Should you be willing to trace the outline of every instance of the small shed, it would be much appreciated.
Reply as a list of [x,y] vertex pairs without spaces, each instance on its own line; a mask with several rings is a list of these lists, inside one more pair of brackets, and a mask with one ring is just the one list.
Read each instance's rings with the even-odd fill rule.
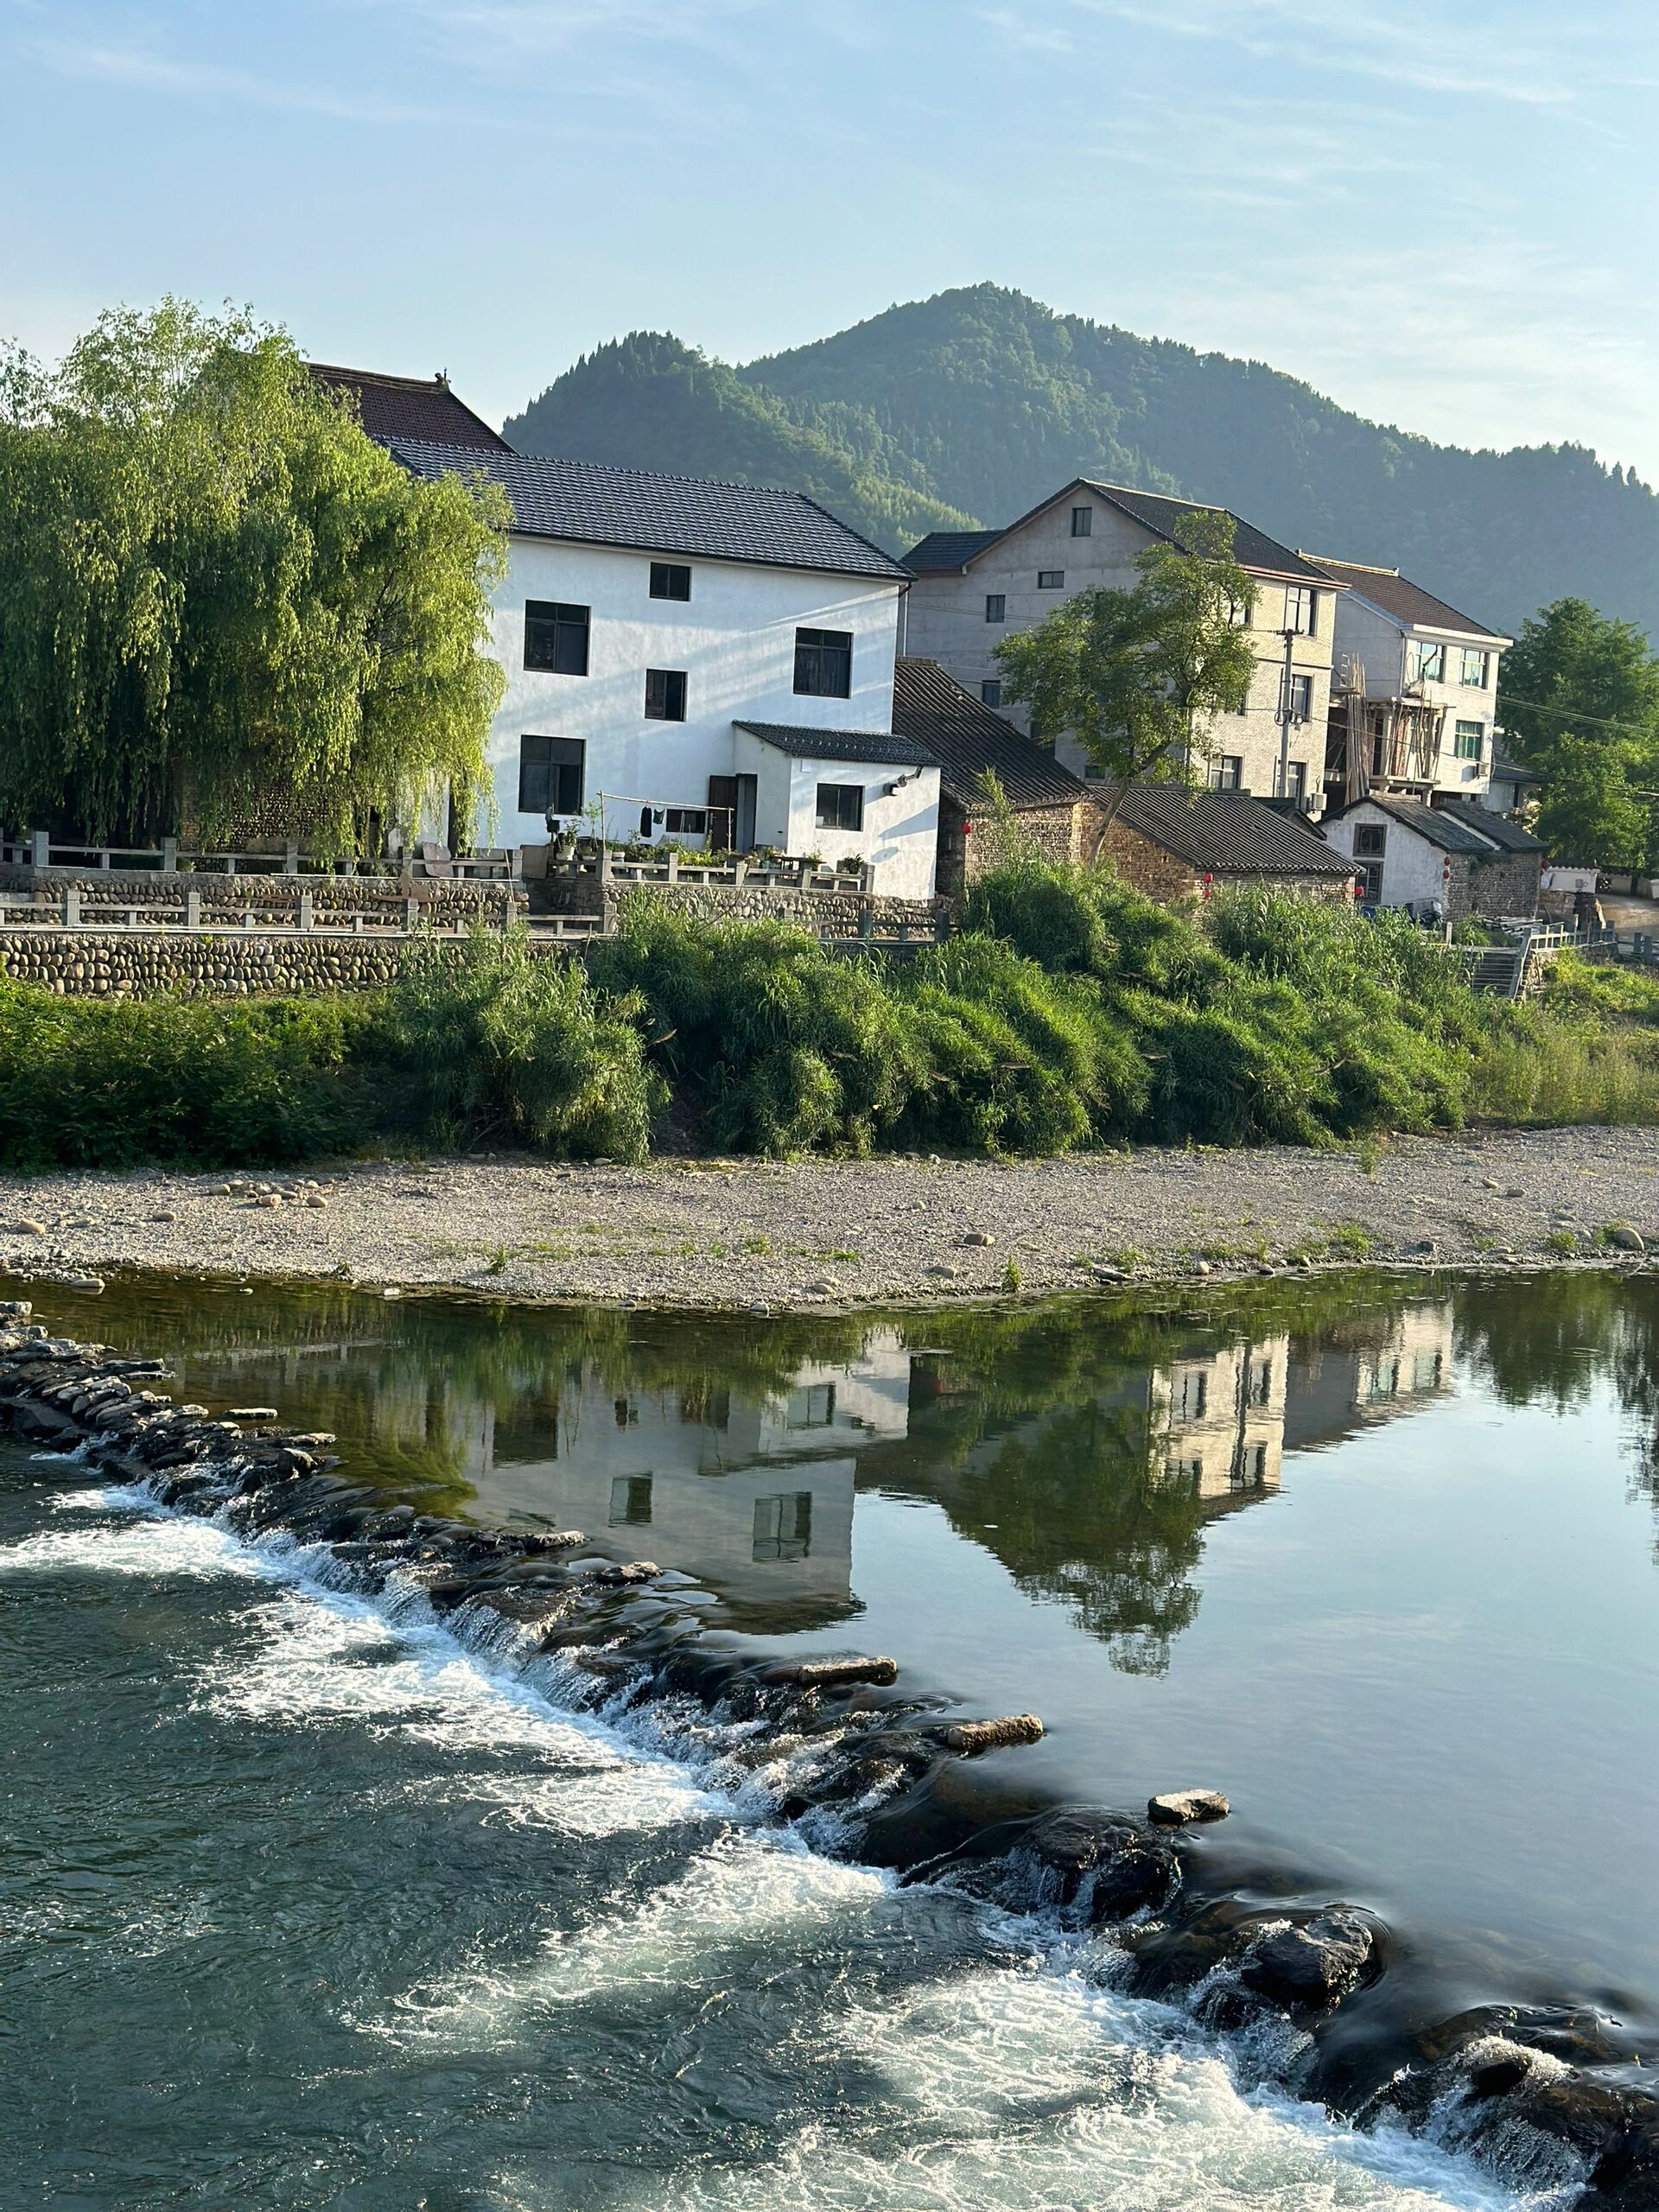
[[921,899],[933,896],[940,788],[940,769],[925,747],[903,734],[738,721],[734,723],[735,782],[752,780],[754,842],[791,855],[817,854],[826,863],[853,862],[870,866],[873,887],[880,895]]
[[1178,784],[1135,784],[1122,790],[1103,785],[1094,787],[1109,809],[1117,800],[1100,841],[1100,850],[1124,880],[1154,897],[1166,900],[1207,893],[1222,885],[1262,884],[1326,899],[1351,898],[1354,869],[1299,813],[1277,809],[1241,792],[1192,788]]
[[1363,878],[1364,903],[1375,906],[1402,907],[1453,923],[1471,915],[1491,920],[1537,913],[1543,845],[1519,824],[1471,801],[1447,801],[1434,808],[1412,799],[1368,795],[1324,823],[1323,835]]

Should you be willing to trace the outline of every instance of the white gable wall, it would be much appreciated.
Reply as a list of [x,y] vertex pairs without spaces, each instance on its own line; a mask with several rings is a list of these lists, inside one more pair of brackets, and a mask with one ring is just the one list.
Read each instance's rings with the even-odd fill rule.
[[[1493,754],[1497,668],[1502,648],[1492,641],[1419,625],[1408,626],[1366,601],[1361,582],[1338,601],[1335,630],[1338,673],[1345,655],[1363,664],[1365,696],[1380,700],[1417,696],[1445,712],[1440,751],[1434,763],[1433,788],[1466,798],[1479,798],[1490,785]],[[1414,639],[1445,645],[1447,681],[1414,687],[1408,647]],[[1456,725],[1460,719],[1481,725],[1481,754],[1478,761],[1459,758],[1455,752]],[[1487,654],[1487,683],[1484,687],[1466,685],[1461,681],[1461,653],[1465,645]]]
[[1374,863],[1373,856],[1355,856],[1353,830],[1357,823],[1380,824],[1385,831],[1381,905],[1394,907],[1446,898],[1447,886],[1446,854],[1412,828],[1405,826],[1369,801],[1360,800],[1339,817],[1323,825],[1323,835],[1334,849],[1354,860],[1357,871]]
[[[801,757],[783,753],[741,728],[735,732],[735,770],[757,777],[756,834],[758,842],[799,856],[817,852],[826,863],[853,858],[873,866],[874,888],[884,896],[926,899],[934,893],[939,808],[939,771],[936,768]],[[863,828],[858,832],[817,825],[818,784],[856,785],[863,793]]]

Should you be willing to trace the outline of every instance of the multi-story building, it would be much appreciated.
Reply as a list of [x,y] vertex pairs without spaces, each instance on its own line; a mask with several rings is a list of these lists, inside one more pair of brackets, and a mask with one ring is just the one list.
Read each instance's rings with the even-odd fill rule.
[[1345,587],[1334,613],[1334,677],[1324,775],[1328,804],[1339,807],[1370,791],[1433,800],[1439,795],[1480,800],[1491,784],[1494,755],[1495,702],[1499,658],[1512,640],[1452,607],[1393,569],[1319,557],[1318,565]]
[[[906,653],[931,658],[991,706],[1002,706],[1002,677],[994,652],[1000,641],[1039,623],[1069,596],[1093,588],[1127,588],[1135,583],[1135,556],[1153,546],[1176,543],[1182,518],[1206,510],[1195,503],[1077,478],[1005,529],[930,534],[905,557],[915,577],[906,607]],[[1241,712],[1217,716],[1199,736],[1205,775],[1214,787],[1279,797],[1283,714],[1289,710],[1287,796],[1317,811],[1323,790],[1335,607],[1346,586],[1317,563],[1233,516],[1236,557],[1256,587],[1249,632],[1257,666]],[[1084,777],[1099,775],[1075,741],[1061,738],[1056,756]]]

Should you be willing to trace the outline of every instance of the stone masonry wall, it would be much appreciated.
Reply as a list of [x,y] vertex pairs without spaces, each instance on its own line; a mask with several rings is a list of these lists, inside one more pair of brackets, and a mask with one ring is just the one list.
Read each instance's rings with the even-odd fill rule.
[[[1101,850],[1124,881],[1160,902],[1166,903],[1204,894],[1203,872],[1132,829],[1119,817],[1107,829]],[[1324,874],[1261,878],[1226,875],[1217,871],[1212,878],[1212,889],[1234,882],[1268,880],[1280,888],[1338,905],[1351,902],[1350,878]]]
[[48,903],[59,901],[71,885],[80,890],[82,915],[92,917],[103,908],[158,903],[181,905],[190,892],[200,894],[204,921],[237,922],[247,910],[287,918],[294,915],[301,893],[310,893],[316,915],[397,907],[413,899],[424,918],[443,925],[482,919],[496,924],[522,917],[527,909],[524,887],[518,882],[386,876],[256,874],[227,875],[203,871],[35,869],[26,866],[0,865],[0,893]]
[[[378,938],[316,937],[294,933],[239,936],[29,930],[0,931],[0,974],[63,995],[118,998],[155,995],[168,991],[230,997],[377,988],[393,981],[403,950],[412,941],[406,934]],[[552,941],[532,949],[559,957],[569,947]]]
[[621,892],[617,905],[634,897],[652,900],[679,912],[712,920],[787,921],[831,938],[855,938],[864,932],[867,915],[870,930],[877,936],[892,935],[903,926],[932,931],[949,911],[949,901],[910,899],[868,894],[692,885],[655,885]]

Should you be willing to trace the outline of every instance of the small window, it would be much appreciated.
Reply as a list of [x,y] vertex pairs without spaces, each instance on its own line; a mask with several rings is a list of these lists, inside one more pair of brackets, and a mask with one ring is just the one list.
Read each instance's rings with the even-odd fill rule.
[[1092,531],[1092,508],[1087,505],[1073,506],[1071,512],[1071,534],[1075,538],[1089,537]]
[[614,1478],[611,1483],[609,1522],[610,1526],[639,1526],[651,1524],[652,1517],[652,1477],[647,1475]]
[[1060,590],[1065,588],[1065,569],[1042,569],[1037,573],[1037,588],[1040,590]]
[[1294,722],[1304,722],[1309,720],[1312,712],[1313,679],[1311,674],[1292,674],[1288,679],[1288,717]]
[[980,694],[982,703],[990,708],[1000,709],[1001,702],[1001,684],[999,679],[988,679],[982,682],[980,688]]
[[1460,652],[1460,676],[1462,683],[1466,687],[1485,689],[1489,679],[1490,654],[1486,651],[1465,647]]
[[1091,760],[1085,762],[1083,772],[1084,780],[1104,780],[1105,772],[1103,767],[1097,762]]
[[691,595],[691,570],[689,564],[654,561],[650,563],[650,596],[658,600],[689,601]]
[[811,1522],[811,1491],[803,1491],[756,1498],[753,1511],[752,1559],[756,1562],[800,1560],[810,1555]]
[[1438,1352],[1417,1355],[1414,1362],[1412,1386],[1414,1391],[1422,1392],[1440,1388],[1442,1381],[1442,1355]]
[[1455,723],[1453,749],[1455,758],[1478,762],[1483,756],[1484,725],[1478,721],[1459,720]]
[[1444,645],[1414,639],[1410,642],[1408,658],[1408,680],[1437,683],[1444,681],[1446,664],[1446,648]]
[[1006,595],[1002,594],[987,594],[985,601],[985,620],[988,624],[1001,625],[1006,621]]
[[834,783],[821,783],[817,785],[816,821],[817,828],[855,831],[861,830],[863,823],[864,790],[861,785]]
[[801,628],[797,630],[793,690],[798,696],[850,697],[853,633]]
[[801,1387],[791,1393],[786,1412],[786,1427],[791,1430],[822,1428],[833,1427],[836,1412],[836,1387],[833,1382]]
[[1372,907],[1380,907],[1382,899],[1382,868],[1381,862],[1367,864],[1360,871],[1362,880],[1360,897],[1361,904]]
[[1313,635],[1317,632],[1318,594],[1312,587],[1293,586],[1287,588],[1285,627],[1297,634]]
[[1271,1358],[1264,1358],[1253,1363],[1250,1377],[1250,1402],[1260,1408],[1270,1405],[1272,1392],[1273,1370]]
[[1383,855],[1386,847],[1386,829],[1384,825],[1362,823],[1355,826],[1353,851],[1355,855],[1361,858],[1376,858]]
[[1208,779],[1211,789],[1220,791],[1237,791],[1243,787],[1243,757],[1236,755],[1217,754],[1210,761]]
[[518,790],[518,810],[543,817],[550,813],[569,816],[579,815],[583,809],[585,747],[583,741],[528,734],[522,737]]
[[1177,1402],[1179,1417],[1183,1422],[1203,1419],[1207,1410],[1208,1376],[1203,1370],[1187,1371],[1182,1376]]
[[709,815],[707,810],[669,807],[665,810],[664,827],[665,833],[671,836],[704,836],[708,834]]
[[588,675],[590,624],[590,607],[582,605],[527,601],[525,604],[524,648],[524,665],[526,669],[576,676]]
[[1300,802],[1306,795],[1307,768],[1306,762],[1292,761],[1287,764],[1287,788],[1285,795],[1294,801]]
[[683,671],[647,669],[645,678],[645,716],[648,719],[683,721],[686,719],[687,676]]
[[1379,1360],[1370,1380],[1369,1395],[1373,1401],[1391,1398],[1399,1395],[1402,1363],[1398,1356],[1391,1358]]

